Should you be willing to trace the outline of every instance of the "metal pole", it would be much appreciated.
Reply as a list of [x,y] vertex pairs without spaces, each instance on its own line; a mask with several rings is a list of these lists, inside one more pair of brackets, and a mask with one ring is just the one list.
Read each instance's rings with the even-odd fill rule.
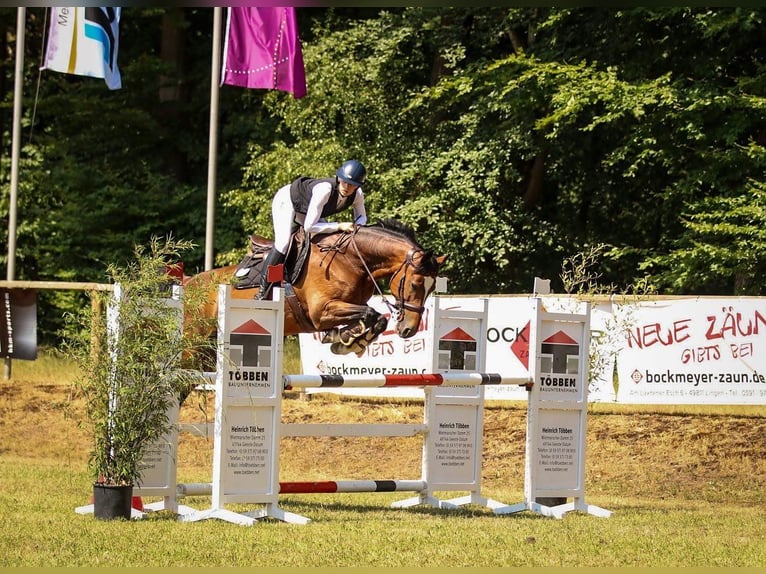
[[220,75],[222,7],[214,7],[214,14],[212,56],[211,69],[210,112],[208,173],[207,202],[206,239],[205,250],[205,270],[211,270],[214,265],[214,242],[215,220],[217,143],[218,131],[218,113],[219,91],[218,86]]
[[[17,7],[16,58],[15,75],[12,141],[12,149],[9,202],[7,280],[13,280],[15,276],[15,262],[17,213],[18,171],[21,134],[21,114],[22,110],[25,32],[25,7]],[[11,379],[12,363],[10,358],[5,358],[4,365],[4,379]]]
[[15,276],[15,259],[17,212],[18,170],[21,133],[21,122],[23,87],[23,75],[25,32],[25,8],[20,6],[17,10],[17,30],[14,98],[12,144],[9,209],[8,259],[7,272],[7,280],[13,280]]

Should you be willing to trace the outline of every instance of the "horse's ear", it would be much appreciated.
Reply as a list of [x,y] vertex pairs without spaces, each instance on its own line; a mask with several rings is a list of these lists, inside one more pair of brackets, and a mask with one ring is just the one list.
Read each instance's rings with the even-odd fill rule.
[[438,256],[435,258],[438,265],[440,267],[445,263],[448,258],[448,255],[441,255],[443,256]]

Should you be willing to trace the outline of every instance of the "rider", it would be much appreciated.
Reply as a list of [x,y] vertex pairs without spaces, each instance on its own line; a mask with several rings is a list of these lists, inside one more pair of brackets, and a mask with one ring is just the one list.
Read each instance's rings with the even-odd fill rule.
[[[268,281],[267,275],[268,267],[282,263],[288,248],[290,239],[294,231],[302,226],[307,233],[330,233],[338,231],[352,232],[355,225],[364,225],[367,221],[364,199],[362,188],[366,178],[366,168],[359,160],[349,160],[344,162],[336,172],[335,177],[316,179],[302,176],[279,189],[275,195],[272,204],[272,214],[274,230],[274,244],[263,264],[259,293],[256,299],[265,299],[272,286]],[[353,206],[354,222],[328,222],[326,218]]]

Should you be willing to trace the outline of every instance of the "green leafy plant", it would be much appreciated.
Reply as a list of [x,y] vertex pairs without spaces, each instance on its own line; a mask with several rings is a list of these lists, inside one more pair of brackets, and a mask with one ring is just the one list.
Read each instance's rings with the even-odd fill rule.
[[143,458],[147,451],[173,428],[168,414],[200,379],[196,371],[180,369],[183,359],[190,351],[211,344],[206,340],[194,339],[196,329],[182,329],[181,297],[172,298],[174,280],[170,274],[177,264],[180,252],[191,247],[191,243],[168,238],[163,241],[153,237],[149,247],[135,247],[135,260],[123,267],[110,265],[107,272],[115,287],[114,293],[94,292],[91,307],[68,317],[69,328],[64,347],[80,367],[74,385],[85,401],[86,415],[85,420],[94,442],[88,463],[96,482],[111,485],[140,485]]
[[762,277],[766,268],[766,183],[753,180],[748,181],[742,190],[733,190],[730,197],[706,197],[688,204],[681,218],[684,229],[668,253],[648,257],[640,267],[644,271],[653,273],[659,282],[671,292],[680,294],[692,292],[720,295],[729,294],[740,296],[759,295],[762,289]]
[[602,276],[598,271],[598,266],[607,253],[608,245],[598,244],[563,260],[560,278],[566,293],[573,296],[575,301],[586,301],[592,304],[605,297],[620,306],[620,312],[604,320],[602,329],[592,330],[589,353],[589,390],[594,392],[599,381],[608,381],[611,375],[615,395],[617,391],[616,360],[625,332],[631,328],[635,322],[634,305],[657,293],[646,277],[619,293],[615,285],[601,283]]

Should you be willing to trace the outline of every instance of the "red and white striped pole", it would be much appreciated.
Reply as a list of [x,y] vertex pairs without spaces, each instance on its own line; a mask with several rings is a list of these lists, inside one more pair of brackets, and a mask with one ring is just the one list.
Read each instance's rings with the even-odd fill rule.
[[527,385],[530,381],[526,378],[517,378],[505,377],[496,373],[484,373],[456,372],[454,373],[404,374],[370,375],[284,375],[283,379],[285,389],[301,388],[342,387],[369,388],[415,386],[472,386],[510,384]]

